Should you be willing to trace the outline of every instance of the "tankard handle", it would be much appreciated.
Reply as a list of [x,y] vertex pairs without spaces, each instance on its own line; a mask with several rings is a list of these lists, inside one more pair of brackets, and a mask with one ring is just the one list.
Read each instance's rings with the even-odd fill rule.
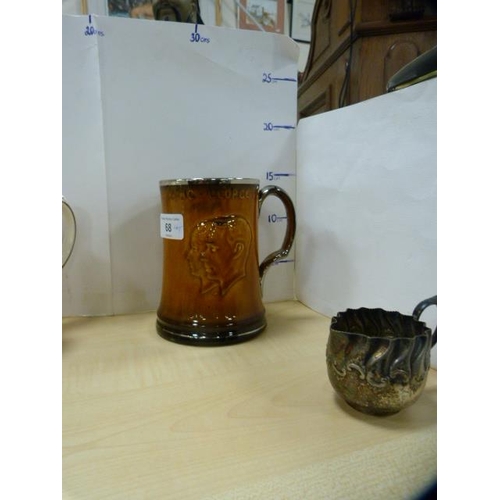
[[[421,315],[425,309],[431,305],[437,305],[437,295],[432,297],[431,297],[422,301],[418,303],[414,310],[412,315],[415,320],[418,321]],[[437,326],[433,333],[432,340],[432,347],[437,343]]]
[[63,231],[62,238],[62,267],[64,267],[68,260],[73,250],[76,237],[76,221],[74,213],[71,207],[67,202],[63,196],[62,198],[62,227]]
[[266,198],[271,195],[275,196],[281,200],[285,208],[287,220],[287,224],[286,231],[282,245],[278,250],[268,255],[262,262],[259,267],[259,272],[261,284],[265,273],[271,265],[285,258],[289,253],[294,241],[296,226],[296,219],[294,206],[288,194],[280,187],[272,185],[269,185],[262,188],[259,192],[259,199],[258,203],[259,211],[259,215],[263,203]]

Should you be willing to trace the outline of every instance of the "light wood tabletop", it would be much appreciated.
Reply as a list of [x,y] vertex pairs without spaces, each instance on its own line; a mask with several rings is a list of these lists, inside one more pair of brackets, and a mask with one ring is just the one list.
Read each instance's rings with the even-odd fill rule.
[[124,316],[63,318],[62,327],[62,383],[63,499],[115,499],[308,499],[399,500],[412,498],[435,481],[437,466],[437,372],[431,369],[423,395],[415,404],[395,415],[383,417],[365,415],[352,409],[336,395],[328,379],[325,355],[330,319],[315,312],[298,302],[266,303],[268,327],[259,337],[241,344],[223,347],[199,347],[180,345],[164,340],[155,331],[155,312]]

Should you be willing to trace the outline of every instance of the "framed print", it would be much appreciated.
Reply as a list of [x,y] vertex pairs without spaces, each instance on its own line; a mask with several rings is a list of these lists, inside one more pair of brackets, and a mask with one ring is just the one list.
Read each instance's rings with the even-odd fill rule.
[[152,0],[108,0],[108,15],[113,16],[125,17],[154,20],[152,5]]
[[285,0],[239,0],[244,9],[239,8],[239,28],[244,29],[260,30],[259,28],[252,19],[252,18],[259,23],[265,31],[284,34]]
[[315,0],[292,0],[292,10],[291,14],[290,37],[296,41],[310,43],[311,39],[311,23],[315,2]]

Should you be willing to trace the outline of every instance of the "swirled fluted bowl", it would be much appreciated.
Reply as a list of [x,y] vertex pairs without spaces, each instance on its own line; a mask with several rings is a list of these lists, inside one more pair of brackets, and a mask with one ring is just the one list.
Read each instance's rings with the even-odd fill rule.
[[347,310],[336,315],[332,319],[326,352],[327,369],[330,382],[337,393],[350,405],[361,412],[377,415],[386,415],[396,413],[414,403],[420,395],[425,385],[430,364],[430,352],[432,344],[432,333],[425,323],[398,312],[379,309],[360,308]]

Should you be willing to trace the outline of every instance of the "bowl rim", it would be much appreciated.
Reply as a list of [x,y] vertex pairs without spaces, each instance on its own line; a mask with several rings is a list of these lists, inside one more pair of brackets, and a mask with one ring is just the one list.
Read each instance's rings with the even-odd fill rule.
[[[385,339],[389,340],[406,339],[410,339],[422,337],[432,336],[432,329],[423,321],[416,319],[412,315],[404,314],[395,310],[387,310],[379,307],[375,308],[363,307],[358,308],[348,308],[345,310],[339,312],[331,318],[330,327],[330,333],[338,333],[346,335],[354,335],[371,339]],[[402,318],[408,319],[421,329],[421,332],[408,335],[384,335],[351,331],[346,331],[345,329],[335,328],[335,324],[338,324],[339,320],[344,316],[352,313],[375,313],[392,315],[396,315]]]

